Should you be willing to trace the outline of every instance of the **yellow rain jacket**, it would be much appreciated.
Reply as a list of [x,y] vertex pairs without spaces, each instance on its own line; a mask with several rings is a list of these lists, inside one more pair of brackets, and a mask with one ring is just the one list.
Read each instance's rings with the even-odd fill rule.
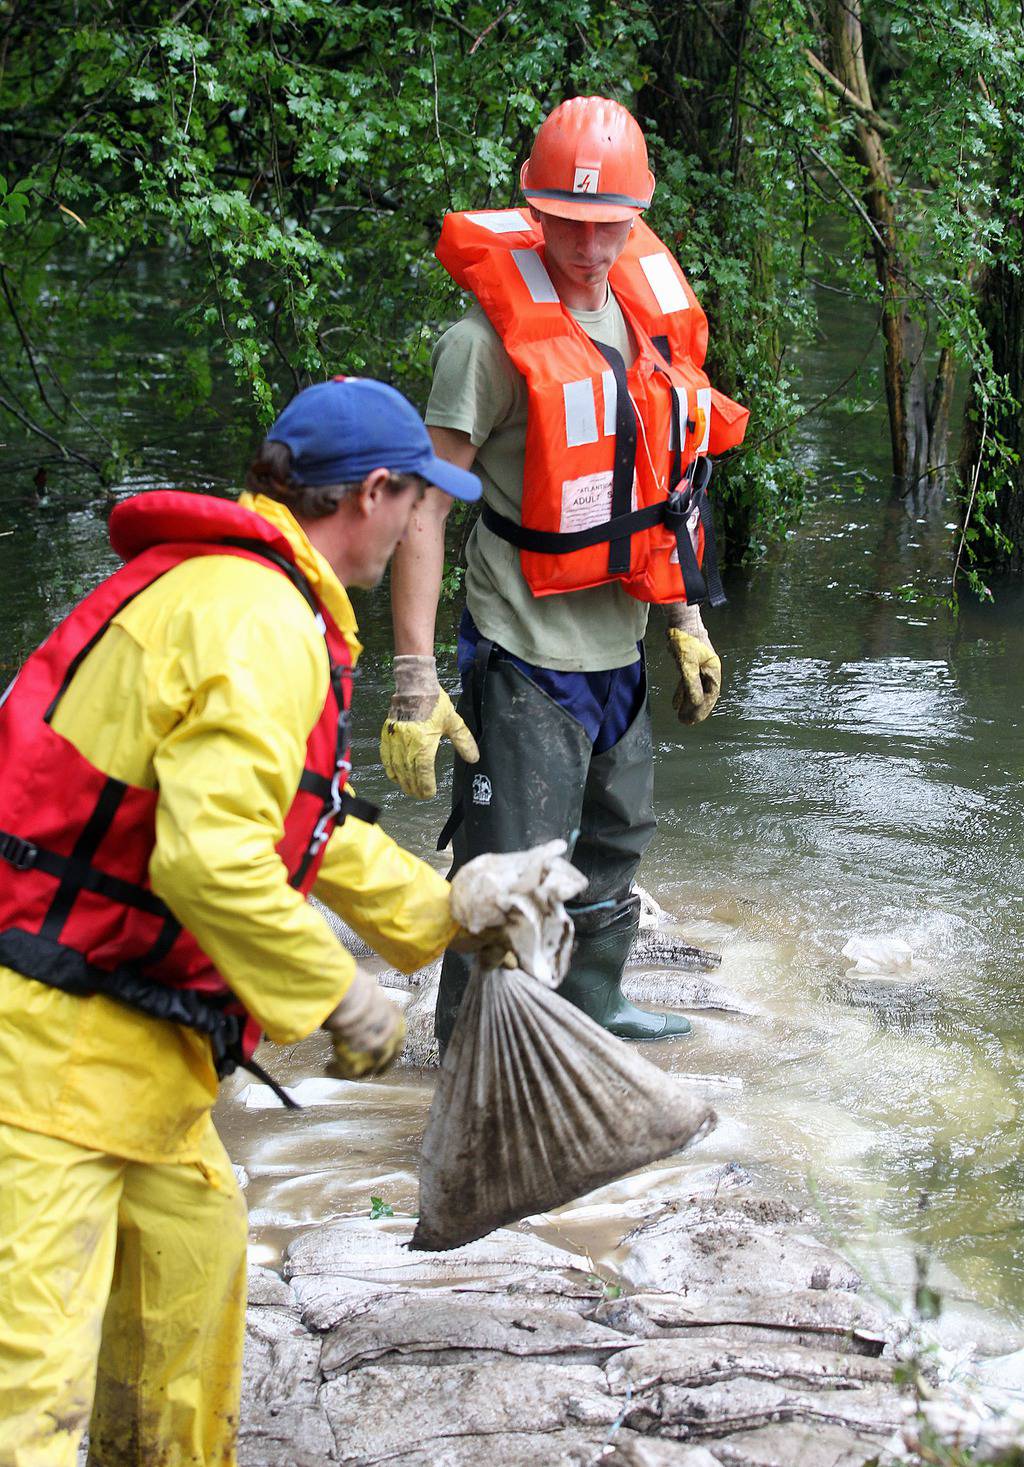
[[[226,981],[273,1041],[292,1044],[317,1028],[345,994],[356,965],[312,907],[289,884],[275,849],[301,773],[308,738],[328,694],[328,669],[321,636],[305,601],[280,571],[240,557],[197,557],[175,567],[125,607],[79,669],[58,709],[53,727],[108,776],[159,791],[151,884],[216,965]],[[194,1030],[137,1013],[102,996],[75,998],[0,966],[0,1121],[142,1163],[198,1161],[218,1087],[207,1039]],[[449,916],[448,885],[432,868],[402,849],[380,829],[350,817],[332,834],[314,891],[386,959],[408,973],[436,958],[459,929]],[[352,607],[342,586],[288,511],[271,499],[246,494],[239,502],[274,523],[294,547],[298,564],[346,637],[354,663],[361,649]]]

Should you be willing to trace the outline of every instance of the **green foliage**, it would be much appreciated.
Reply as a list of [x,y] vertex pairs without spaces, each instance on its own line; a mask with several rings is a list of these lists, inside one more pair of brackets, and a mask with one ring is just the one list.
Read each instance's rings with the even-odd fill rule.
[[[814,329],[810,279],[877,301],[861,175],[848,146],[857,119],[807,64],[808,51],[830,60],[820,12],[806,0],[683,0],[672,8],[644,0],[528,0],[509,8],[453,1],[336,4],[333,0],[227,0],[215,7],[166,7],[149,0],[41,0],[32,8],[19,2],[6,9],[0,53],[0,123],[7,176],[0,179],[0,406],[24,429],[110,478],[143,447],[111,414],[87,418],[75,396],[74,368],[86,342],[91,363],[119,373],[125,403],[147,393],[182,417],[227,412],[253,430],[296,388],[337,371],[379,373],[424,401],[432,342],[464,304],[431,253],[445,209],[504,205],[517,198],[517,168],[544,113],[572,92],[605,92],[635,107],[649,136],[658,186],[650,222],[673,243],[711,318],[711,379],[752,408],[747,441],[718,478],[727,558],[752,558],[799,515],[807,484],[793,453],[800,408],[786,362]],[[936,0],[864,0],[865,41],[876,103],[896,129],[887,138],[902,247],[932,354],[951,346],[972,373],[970,420],[985,427],[974,494],[966,493],[957,569],[980,590],[984,546],[1007,547],[1002,498],[1019,469],[1013,384],[992,348],[993,323],[979,310],[979,284],[992,269],[1022,269],[1024,56],[1017,0],[960,0],[952,12]],[[138,315],[165,321],[160,358],[137,360]],[[840,215],[846,242],[824,247],[819,224]],[[143,300],[122,267],[140,261],[153,287]],[[170,261],[179,290],[165,291],[159,277]]]
[[393,1206],[382,1198],[378,1196],[371,1196],[369,1216],[370,1220],[378,1220],[382,1218],[389,1218],[395,1216]]
[[[484,5],[334,4],[327,0],[278,0],[257,6],[230,0],[213,12],[187,7],[171,20],[161,5],[86,2],[72,9],[52,0],[12,23],[0,118],[9,154],[33,172],[30,209],[14,191],[0,202],[0,218],[21,224],[17,253],[8,256],[16,298],[34,340],[47,336],[40,260],[75,250],[113,318],[120,304],[106,280],[127,253],[156,248],[187,259],[191,286],[177,322],[201,343],[199,352],[226,362],[266,423],[281,394],[337,370],[379,373],[421,392],[437,325],[459,309],[449,284],[430,256],[445,209],[511,199],[516,160],[550,103],[549,87],[599,86],[618,91],[631,48],[613,8],[586,0],[524,7],[492,32],[493,11]],[[209,388],[209,378],[182,347],[183,409]],[[82,301],[63,300],[61,331],[76,330]],[[587,33],[604,37],[603,59],[593,64]]]

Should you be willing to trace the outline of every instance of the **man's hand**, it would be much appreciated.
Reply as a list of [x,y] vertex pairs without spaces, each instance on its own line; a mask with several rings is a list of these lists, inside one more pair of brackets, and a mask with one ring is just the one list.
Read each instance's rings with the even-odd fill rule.
[[673,707],[681,723],[689,726],[702,722],[713,711],[720,694],[722,673],[721,662],[712,645],[697,607],[680,604],[669,608],[670,625],[667,631],[668,644],[681,676],[673,697]]
[[365,1078],[384,1073],[401,1053],[406,1033],[403,1015],[384,995],[377,981],[358,968],[353,980],[340,1003],[321,1026],[330,1033],[334,1054],[327,1067],[329,1073],[343,1079]]
[[458,951],[478,951],[484,966],[517,966],[554,989],[565,975],[572,950],[573,925],[563,903],[582,893],[588,879],[564,857],[566,842],[557,839],[523,852],[481,854],[459,869],[451,881],[451,915],[465,930],[453,945]]
[[380,751],[385,772],[406,794],[419,799],[430,799],[436,794],[435,760],[441,737],[447,736],[464,762],[475,763],[480,759],[477,745],[469,729],[438,682],[435,659],[430,656],[402,655],[394,657],[395,691],[381,735]]

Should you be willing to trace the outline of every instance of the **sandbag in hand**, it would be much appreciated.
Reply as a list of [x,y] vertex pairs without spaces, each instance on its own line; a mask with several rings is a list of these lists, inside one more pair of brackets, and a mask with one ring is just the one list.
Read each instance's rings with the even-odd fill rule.
[[563,856],[567,848],[564,840],[555,840],[522,852],[486,853],[465,864],[451,880],[451,915],[465,929],[467,946],[476,939],[484,965],[499,966],[486,957],[502,950],[513,953],[515,965],[554,989],[562,981],[571,958],[574,928],[563,904],[584,891],[588,879]]

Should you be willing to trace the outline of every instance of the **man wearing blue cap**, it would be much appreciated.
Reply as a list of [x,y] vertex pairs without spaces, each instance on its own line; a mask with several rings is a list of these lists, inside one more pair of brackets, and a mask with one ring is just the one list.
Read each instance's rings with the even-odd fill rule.
[[395,390],[370,380],[338,379],[301,392],[269,431],[239,502],[161,491],[116,506],[110,536],[125,564],[79,604],[30,658],[0,702],[0,1467],[73,1467],[87,1425],[94,1462],[223,1467],[234,1462],[246,1297],[245,1206],[210,1117],[220,1076],[252,1061],[260,1033],[290,1045],[322,1026],[331,1035],[333,1072],[348,1079],[380,1073],[401,1050],[403,1020],[304,898],[313,891],[389,961],[412,972],[460,937],[444,879],[389,839],[346,788],[351,671],[360,651],[346,585],[376,585],[426,485],[470,501],[481,492],[476,476],[436,458],[416,410]]

